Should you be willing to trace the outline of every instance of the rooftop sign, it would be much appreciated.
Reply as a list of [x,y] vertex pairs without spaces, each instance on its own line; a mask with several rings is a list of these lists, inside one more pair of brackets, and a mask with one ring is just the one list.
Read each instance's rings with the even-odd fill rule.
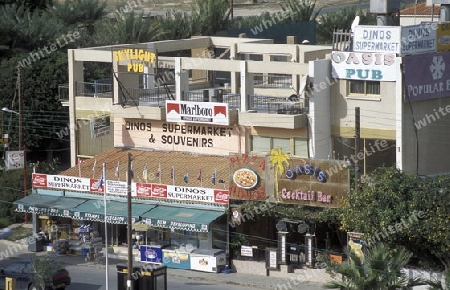
[[401,53],[401,26],[356,26],[354,31],[353,40],[353,50],[356,52],[369,52],[392,53]]

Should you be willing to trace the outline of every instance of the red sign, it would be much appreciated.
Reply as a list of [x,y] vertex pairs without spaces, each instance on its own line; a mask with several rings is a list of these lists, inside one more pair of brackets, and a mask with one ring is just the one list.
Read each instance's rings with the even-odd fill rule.
[[136,183],[136,195],[142,197],[148,197],[152,196],[152,184],[140,183]]
[[167,198],[167,187],[166,185],[156,184],[151,184],[151,196],[154,197],[163,198]]
[[47,187],[47,175],[45,174],[39,174],[33,173],[32,178],[32,183],[34,187]]
[[216,203],[227,204],[229,203],[229,191],[227,190],[223,190],[215,189],[214,192],[214,200]]
[[90,179],[90,192],[99,193],[103,193],[105,188],[105,184],[99,179]]

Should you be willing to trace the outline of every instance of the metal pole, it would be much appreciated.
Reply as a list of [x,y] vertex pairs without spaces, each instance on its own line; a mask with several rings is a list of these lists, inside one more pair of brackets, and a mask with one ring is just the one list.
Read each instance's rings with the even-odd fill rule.
[[106,289],[109,289],[108,284],[109,277],[108,268],[108,243],[107,238],[108,240],[107,221],[107,209],[106,188],[106,162],[103,163],[102,174],[103,184],[102,184],[104,192],[104,219],[105,239],[105,275]]
[[[18,74],[18,87],[19,109],[19,150],[23,150],[24,157],[23,179],[24,197],[28,196],[27,195],[27,169],[26,171],[27,166],[26,151],[23,140],[23,100],[21,86],[21,71],[20,66],[17,66]],[[28,222],[28,215],[26,212],[24,215],[24,221],[26,225]]]
[[359,158],[358,154],[360,153],[360,107],[356,107],[355,110],[355,191],[358,192],[360,179]]
[[128,258],[127,285],[127,290],[133,290],[132,287],[132,275],[131,277],[132,269],[133,265],[132,260],[133,259],[132,254],[132,219],[131,214],[132,216],[131,207],[131,153],[128,153],[128,158],[127,191],[127,238],[128,254]]

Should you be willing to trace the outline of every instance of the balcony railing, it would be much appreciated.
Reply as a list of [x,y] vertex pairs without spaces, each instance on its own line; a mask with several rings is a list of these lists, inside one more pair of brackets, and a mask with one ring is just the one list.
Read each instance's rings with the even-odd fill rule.
[[289,100],[285,98],[279,97],[270,96],[254,95],[249,95],[249,110],[253,110],[259,113],[282,114],[299,114],[303,113],[304,109],[300,100]]
[[187,91],[183,92],[183,96],[182,101],[199,102],[212,102],[227,103],[230,109],[240,109],[241,105],[241,94],[223,93],[223,91],[217,90],[217,94],[209,95],[209,89],[207,94],[203,91]]
[[63,85],[58,85],[58,96],[60,101],[68,101],[69,99],[69,85],[67,84],[61,84]]
[[285,75],[263,74],[255,74],[254,77],[254,87],[257,88],[291,88],[292,84],[292,76],[290,75]]
[[351,31],[349,30],[338,29],[333,31],[332,50],[335,51],[352,51],[352,45],[353,35]]
[[112,83],[89,82],[88,82],[77,82],[76,85],[76,95],[78,96],[91,97],[104,97],[108,98],[112,97],[113,86]]
[[136,105],[142,106],[161,107],[165,107],[165,101],[169,99],[168,92],[163,88],[148,89],[136,88],[128,88],[122,92],[122,98],[125,97],[127,104],[135,106]]

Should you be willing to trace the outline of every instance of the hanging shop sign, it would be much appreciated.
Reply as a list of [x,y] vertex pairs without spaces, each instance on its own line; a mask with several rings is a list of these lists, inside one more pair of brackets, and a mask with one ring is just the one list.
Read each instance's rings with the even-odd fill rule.
[[136,183],[136,192],[138,197],[148,197],[164,199],[178,201],[184,201],[201,203],[228,204],[229,200],[229,191],[227,190],[210,188],[190,187],[170,185],[155,184],[145,183]]
[[168,122],[186,122],[195,123],[225,125],[229,125],[229,112],[227,103],[203,102],[172,101],[167,100],[166,103],[166,118]]
[[401,26],[368,26],[362,25],[355,27],[353,35],[353,51],[358,52],[369,52],[390,53],[399,54],[401,51]]
[[437,51],[449,51],[450,49],[450,25],[449,21],[444,23],[438,23],[436,32],[437,36]]
[[[141,183],[131,182],[131,196],[136,197],[161,199],[175,201],[185,201],[201,203],[209,203],[223,205],[229,204],[229,190],[211,188],[191,187],[168,185],[149,183]],[[99,186],[102,182],[98,179],[94,179],[59,175],[53,175],[39,174],[33,173],[33,187],[47,188],[72,191],[80,191],[94,193],[103,193],[105,190],[107,195],[127,196],[127,182],[123,181],[110,180],[106,180],[105,185]]]
[[406,102],[420,101],[437,98],[450,97],[450,52],[443,52],[408,56],[403,58],[404,70],[404,81],[405,85],[404,92]]
[[146,220],[145,218],[145,223],[151,226],[165,228],[169,228],[173,229],[190,231],[195,232],[208,232],[209,230],[209,225],[207,224],[195,223],[191,223],[178,221],[174,221],[163,219],[153,219],[147,218]]
[[349,170],[343,167],[340,160],[335,161],[292,158],[287,161],[289,165],[285,169],[284,174],[278,179],[277,183],[278,192],[275,199],[282,203],[299,204],[321,207],[338,207],[339,203],[340,197],[348,192],[349,186]]
[[67,217],[71,217],[73,213],[69,210],[49,207],[37,206],[25,205],[18,203],[16,204],[15,205],[15,210],[19,212],[35,213],[36,214],[41,215],[58,216]]
[[265,179],[265,168],[266,164],[265,157],[255,155],[243,154],[232,154],[230,157],[230,172],[232,173],[232,177],[230,181],[230,189],[229,193],[231,199],[242,200],[263,200],[266,198]]
[[152,52],[141,49],[121,49],[113,51],[113,58],[114,62],[118,62],[127,66],[127,72],[134,73],[144,73],[144,67],[151,66],[155,62],[156,58],[156,54]]
[[216,125],[212,125],[185,123],[186,124],[155,121],[149,122],[148,120],[140,119],[124,119],[121,126],[119,122],[115,122],[116,130],[122,130],[121,134],[122,138],[115,138],[114,145],[118,147],[131,147],[152,148],[153,150],[172,151],[181,151],[196,153],[204,153],[206,149],[210,154],[221,155],[227,155],[231,152],[235,152],[239,151],[240,138],[239,131],[236,127]]
[[395,81],[397,77],[397,67],[398,67],[395,53],[366,53],[352,52],[334,51],[331,58],[332,62],[332,75],[334,78],[343,79],[367,80],[376,81]]
[[110,133],[110,116],[100,116],[102,117],[97,117],[90,120],[91,135],[92,139],[98,138],[102,136],[109,135]]
[[436,52],[437,46],[437,22],[426,22],[421,24],[406,26],[402,26],[401,31],[401,55],[410,55],[423,53]]

